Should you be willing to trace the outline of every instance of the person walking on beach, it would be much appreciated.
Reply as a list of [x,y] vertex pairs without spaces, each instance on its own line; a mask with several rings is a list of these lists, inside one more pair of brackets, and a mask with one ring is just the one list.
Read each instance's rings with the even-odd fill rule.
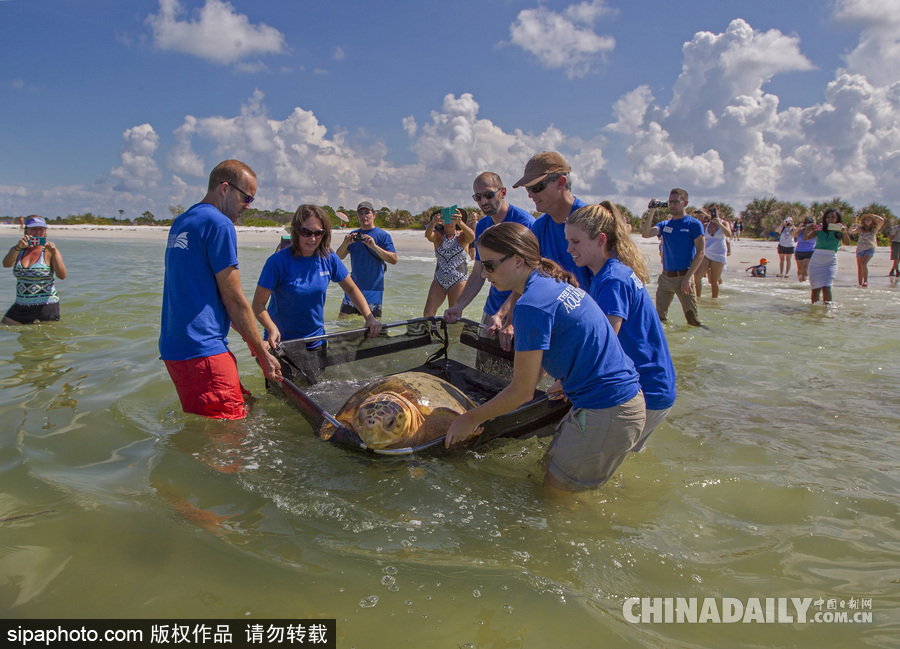
[[633,362],[625,355],[612,327],[596,302],[583,290],[575,286],[575,277],[541,255],[537,238],[529,229],[519,223],[501,223],[485,231],[477,243],[485,277],[501,290],[510,290],[520,295],[512,316],[516,334],[513,378],[507,387],[487,402],[464,413],[454,420],[446,434],[445,445],[449,447],[479,433],[481,425],[489,419],[512,411],[532,398],[543,371],[559,380],[548,392],[567,397],[573,407],[559,425],[548,451],[544,485],[560,491],[576,491],[599,488],[608,481],[638,441],[645,423],[645,402]]
[[816,241],[816,246],[809,265],[809,275],[811,290],[811,301],[814,305],[819,301],[820,293],[826,305],[832,303],[832,287],[837,271],[837,252],[841,244],[850,245],[849,233],[841,218],[841,212],[835,208],[829,208],[823,213],[821,224],[808,226],[804,236],[811,237],[814,233]]
[[877,234],[880,230],[884,222],[884,218],[878,215],[867,213],[857,217],[848,232],[849,235],[858,234],[858,239],[856,251],[856,258],[858,270],[858,286],[863,287],[868,287],[868,266],[877,248]]
[[791,217],[787,217],[775,231],[780,234],[777,251],[779,256],[779,269],[778,278],[786,278],[790,275],[791,261],[795,251],[794,230],[793,221]]
[[[357,218],[361,227],[347,234],[336,251],[337,256],[342,260],[349,254],[351,261],[351,277],[365,298],[373,315],[377,318],[382,317],[382,308],[384,288],[384,280],[387,264],[396,265],[398,258],[392,238],[385,230],[374,226],[375,214],[373,203],[364,200],[357,206]],[[340,315],[362,315],[345,292],[340,308]]]
[[231,325],[240,334],[258,360],[267,379],[278,379],[281,375],[279,361],[270,354],[258,331],[249,303],[242,290],[238,268],[236,233],[233,223],[254,199],[257,188],[256,174],[245,163],[235,160],[226,160],[215,167],[210,174],[207,193],[203,200],[176,218],[171,226],[166,247],[161,325],[159,344],[160,355],[175,385],[184,412],[220,419],[241,419],[248,413],[243,396],[251,394],[240,384],[235,356],[228,348],[227,333]]
[[678,296],[688,324],[695,326],[702,326],[699,318],[694,283],[694,275],[704,259],[705,243],[702,224],[697,219],[686,215],[685,211],[688,205],[688,194],[684,189],[676,188],[670,191],[668,202],[670,218],[653,225],[653,218],[659,205],[655,199],[650,201],[647,212],[642,219],[642,237],[647,238],[661,235],[663,246],[663,272],[659,275],[656,296],[656,308],[661,321],[666,322],[670,304],[674,296]]
[[709,214],[702,210],[695,211],[693,216],[702,222],[705,243],[703,260],[694,276],[697,298],[702,295],[702,277],[708,277],[711,290],[712,298],[718,298],[722,275],[726,265],[729,252],[728,237],[732,235],[730,228],[726,221],[719,218],[718,207],[714,205],[709,208]]
[[[477,176],[473,184],[473,198],[484,214],[475,227],[475,241],[489,228],[502,222],[516,222],[530,228],[535,220],[528,212],[509,203],[506,199],[507,190],[498,174],[491,172],[485,172]],[[485,282],[482,266],[476,245],[476,253],[473,268],[465,287],[454,305],[446,310],[443,317],[449,323],[457,322],[462,316],[464,310],[480,292]],[[496,313],[509,297],[510,291],[500,291],[492,284],[482,311],[481,323],[487,325],[491,317]],[[490,356],[479,349],[476,356],[476,369],[483,369],[489,365]],[[479,337],[490,337],[485,327],[479,330]]]
[[2,265],[6,268],[12,267],[16,283],[16,297],[14,303],[2,318],[2,324],[8,325],[29,324],[37,322],[56,321],[60,319],[59,299],[55,285],[55,279],[66,279],[67,273],[61,253],[54,243],[46,239],[47,225],[43,216],[31,215],[24,222],[24,234],[16,244],[11,247],[3,259]]
[[891,230],[889,237],[891,244],[891,256],[892,266],[888,276],[893,276],[900,277],[900,268],[898,268],[898,264],[900,264],[900,220]]

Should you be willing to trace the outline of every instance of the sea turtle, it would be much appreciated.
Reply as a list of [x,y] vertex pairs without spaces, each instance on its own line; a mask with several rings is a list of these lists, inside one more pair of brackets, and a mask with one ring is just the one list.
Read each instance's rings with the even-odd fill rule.
[[[452,422],[458,415],[476,406],[474,402],[460,390],[446,381],[426,373],[418,372],[405,372],[377,379],[364,386],[348,399],[335,417],[345,427],[354,431],[370,449],[402,448],[422,444],[444,435]],[[327,422],[321,428],[320,437],[327,440],[335,431],[335,426]]]

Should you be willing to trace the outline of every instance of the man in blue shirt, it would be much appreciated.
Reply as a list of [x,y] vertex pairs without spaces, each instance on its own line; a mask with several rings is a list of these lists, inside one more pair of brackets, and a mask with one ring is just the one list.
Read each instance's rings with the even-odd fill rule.
[[[513,187],[525,187],[537,210],[544,212],[532,225],[531,229],[539,243],[541,256],[553,260],[565,270],[574,274],[581,288],[585,291],[589,290],[591,274],[588,269],[577,266],[568,249],[568,243],[565,236],[565,222],[569,215],[586,204],[572,194],[570,176],[571,168],[560,153],[545,151],[533,156],[525,166],[523,177],[516,182]],[[491,331],[497,330],[500,324],[498,318],[504,320],[514,305],[513,296],[499,309],[491,324]],[[512,326],[508,325],[499,331],[501,344],[504,349],[512,348]]]
[[[357,216],[360,228],[349,233],[335,252],[343,260],[350,253],[352,271],[351,277],[364,296],[375,318],[382,318],[382,309],[385,271],[388,263],[392,265],[397,263],[398,257],[391,236],[385,231],[374,226],[375,212],[373,204],[368,201],[362,201],[357,208]],[[340,309],[340,315],[361,315],[345,293]]]
[[[509,204],[506,198],[507,190],[498,174],[491,172],[482,172],[473,183],[473,198],[485,215],[476,223],[475,236],[476,243],[483,232],[495,225],[504,222],[516,222],[530,228],[535,220],[527,211]],[[444,319],[450,323],[456,322],[462,315],[464,308],[469,305],[482,289],[485,279],[482,274],[482,266],[476,245],[475,262],[464,289],[454,306],[447,309],[444,314]],[[491,286],[483,311],[481,322],[485,325],[510,296],[510,291],[501,291]],[[490,363],[491,359],[486,353],[479,350],[476,357],[476,368],[484,370],[493,367],[493,373],[503,373],[498,366],[506,366],[511,373],[512,363]],[[479,334],[484,337],[489,337],[485,329],[480,329]]]
[[228,349],[227,333],[231,325],[241,335],[259,361],[266,377],[273,380],[280,377],[280,363],[268,350],[260,335],[249,303],[242,291],[238,269],[235,227],[233,223],[254,199],[257,188],[256,175],[248,165],[236,160],[226,160],[215,167],[209,176],[208,191],[203,200],[175,219],[170,229],[165,256],[164,285],[159,350],[177,390],[184,412],[216,418],[239,419],[246,415],[243,394],[250,394],[240,385],[235,357]]
[[693,278],[704,257],[705,245],[703,226],[698,219],[686,215],[685,211],[688,205],[688,194],[684,189],[676,188],[671,190],[668,203],[670,218],[653,225],[653,217],[660,206],[657,201],[651,200],[642,221],[642,236],[646,238],[660,236],[662,240],[663,254],[663,270],[658,279],[656,295],[656,309],[661,321],[666,323],[669,307],[674,296],[678,296],[688,324],[695,326],[702,326],[699,318]]

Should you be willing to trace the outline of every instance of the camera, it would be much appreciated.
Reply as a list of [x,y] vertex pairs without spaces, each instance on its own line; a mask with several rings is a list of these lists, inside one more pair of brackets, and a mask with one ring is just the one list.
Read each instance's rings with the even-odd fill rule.
[[352,242],[361,241],[362,237],[362,235],[358,232],[352,232],[354,233],[350,233],[347,237],[348,241]]
[[827,227],[828,231],[841,231],[843,228],[843,224],[839,222],[840,223],[831,223],[827,224]]
[[712,218],[717,218],[718,216],[718,211],[717,207],[711,207],[709,211],[710,214]]
[[654,200],[650,202],[649,208],[657,208],[668,207],[668,202],[666,201],[662,201]]
[[29,246],[45,245],[46,241],[46,237],[40,237],[31,236],[29,239]]

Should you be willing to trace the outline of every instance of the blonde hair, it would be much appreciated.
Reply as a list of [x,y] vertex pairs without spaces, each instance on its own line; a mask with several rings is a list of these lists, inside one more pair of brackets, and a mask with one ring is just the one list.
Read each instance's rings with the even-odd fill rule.
[[633,241],[630,234],[625,227],[625,221],[617,207],[607,200],[597,204],[584,206],[573,213],[567,218],[567,223],[581,227],[588,235],[590,239],[597,239],[602,232],[606,237],[606,245],[610,257],[614,257],[633,270],[640,280],[645,284],[649,283],[649,270],[647,260]]
[[504,255],[515,256],[522,258],[526,266],[544,275],[578,288],[578,281],[572,273],[563,269],[553,261],[540,255],[539,242],[530,229],[519,223],[511,222],[504,222],[486,229],[478,239],[477,244]]
[[[866,213],[861,215],[859,219],[859,230],[865,232],[870,232],[879,230],[878,225],[877,215],[870,213]],[[867,218],[871,218],[871,225],[866,227],[865,221]]]

